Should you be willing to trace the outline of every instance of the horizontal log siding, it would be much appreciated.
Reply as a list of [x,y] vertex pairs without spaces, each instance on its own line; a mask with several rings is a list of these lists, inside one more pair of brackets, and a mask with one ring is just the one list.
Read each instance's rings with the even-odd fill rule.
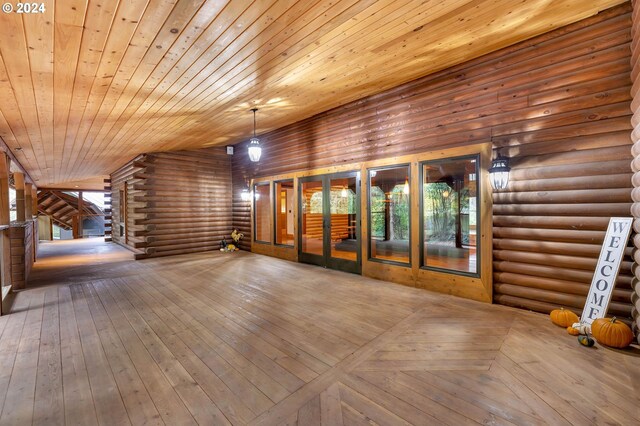
[[[633,143],[632,152],[635,158],[632,164],[634,190],[632,194],[634,203],[632,208],[633,216],[635,217],[634,226],[635,231],[640,233],[640,1],[634,0],[633,4],[631,58],[631,63],[633,67],[631,75],[633,83],[631,92],[633,99],[631,106],[633,114],[631,121],[632,125],[631,139]],[[640,263],[640,234],[636,234],[634,241],[635,250],[634,255],[635,263],[634,265],[635,277],[633,281],[634,292],[632,296],[633,309],[632,311],[634,320],[633,327],[638,341],[640,344],[640,269],[638,264]]]
[[229,241],[232,228],[232,204],[230,195],[231,181],[230,159],[223,147],[196,151],[184,151],[146,154],[143,160],[136,162],[140,167],[134,175],[139,180],[132,186],[137,195],[133,199],[136,205],[134,212],[137,216],[135,223],[141,230],[136,234],[141,242],[138,246],[146,254],[137,258],[154,257],[197,252],[219,249],[220,240],[225,236]]
[[[250,208],[239,196],[247,179],[304,170],[490,141],[513,159],[512,181],[508,192],[494,195],[494,292],[495,302],[545,312],[560,305],[581,311],[609,216],[630,214],[631,198],[630,139],[630,41],[631,9],[628,3],[571,25],[370,97],[343,106],[260,136],[264,156],[258,164],[249,163],[246,153],[246,142],[237,145],[233,162],[233,224],[246,234],[244,248],[248,248],[250,229]],[[629,320],[631,314],[631,258],[626,256],[611,311]]]
[[[139,204],[133,199],[141,193],[134,189],[134,185],[140,184],[144,180],[133,176],[142,169],[136,163],[145,159],[145,155],[141,155],[110,175],[111,185],[111,189],[112,241],[128,248],[138,254],[143,252],[136,247],[142,243],[142,239],[136,235],[144,228],[136,223],[136,220],[143,219],[143,215],[134,210]],[[120,208],[122,201],[120,197],[120,190],[127,194],[127,203],[126,224],[120,213]],[[125,224],[126,239],[124,235],[120,236],[120,225]],[[128,190],[124,191],[126,185]]]

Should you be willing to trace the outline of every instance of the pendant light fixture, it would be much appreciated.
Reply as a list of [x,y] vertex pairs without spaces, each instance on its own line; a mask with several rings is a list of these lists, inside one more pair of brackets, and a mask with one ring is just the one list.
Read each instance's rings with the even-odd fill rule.
[[253,113],[253,119],[254,123],[253,128],[253,136],[250,141],[248,149],[248,153],[249,157],[252,162],[258,162],[260,159],[262,151],[259,141],[256,136],[256,112],[259,110],[256,108],[250,109]]
[[506,188],[508,184],[509,180],[509,173],[511,169],[508,164],[508,158],[502,156],[498,153],[497,158],[492,162],[492,166],[488,169],[490,178],[490,182],[494,190],[500,191]]
[[408,177],[407,177],[404,184],[403,191],[404,194],[407,195],[410,193],[410,188],[409,184]]

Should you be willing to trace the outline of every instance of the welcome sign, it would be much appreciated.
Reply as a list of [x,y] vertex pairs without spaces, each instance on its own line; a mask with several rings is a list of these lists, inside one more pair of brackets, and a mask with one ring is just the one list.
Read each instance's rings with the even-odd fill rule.
[[632,218],[614,217],[610,219],[608,227],[597,264],[580,322],[583,324],[591,324],[594,320],[605,316],[619,270],[620,266],[632,227]]

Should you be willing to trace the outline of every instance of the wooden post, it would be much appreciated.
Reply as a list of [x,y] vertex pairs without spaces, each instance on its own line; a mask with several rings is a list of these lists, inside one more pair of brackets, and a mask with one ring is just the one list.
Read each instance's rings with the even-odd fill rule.
[[77,231],[78,235],[77,238],[83,238],[83,211],[84,207],[83,198],[83,192],[79,190],[78,195],[78,220]]
[[34,216],[38,216],[38,198],[37,193],[38,191],[36,185],[32,186],[32,211]]
[[33,200],[32,193],[33,185],[30,183],[24,183],[24,209],[25,213],[24,213],[26,221],[32,221],[34,213],[33,208]]
[[16,194],[16,220],[19,222],[24,222],[26,217],[25,212],[25,187],[24,174],[21,172],[13,172],[14,179],[14,183]]
[[[9,186],[9,168],[10,160],[4,152],[0,152],[0,226],[10,226],[10,209]],[[11,263],[10,240],[8,229],[0,232],[0,246],[1,250],[0,257],[0,275],[3,295],[5,288],[11,289]],[[0,315],[5,313],[4,299],[0,305]]]

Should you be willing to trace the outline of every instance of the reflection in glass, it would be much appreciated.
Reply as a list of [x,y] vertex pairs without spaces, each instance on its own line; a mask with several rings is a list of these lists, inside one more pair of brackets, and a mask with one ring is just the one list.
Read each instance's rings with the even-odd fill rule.
[[104,209],[105,207],[104,192],[82,192],[83,205],[82,218],[82,238],[104,236],[105,230],[105,222]]
[[409,252],[410,224],[410,199],[409,166],[397,167],[370,171],[369,193],[370,253],[370,258],[406,263],[410,262]]
[[269,183],[265,184],[256,184],[254,187],[254,198],[255,232],[255,241],[264,242],[271,242],[270,234],[269,219],[270,198]]
[[478,226],[477,198],[478,190],[478,164],[477,157],[471,157],[428,162],[423,164],[423,201],[424,217],[423,221],[424,249],[423,265],[430,267],[473,273],[477,273],[476,259],[477,249],[476,233]]
[[322,181],[319,180],[301,183],[301,206],[302,210],[301,215],[302,234],[301,245],[301,250],[306,253],[319,255],[323,256],[323,238],[324,234],[323,223],[323,206]]
[[294,232],[293,201],[293,180],[278,182],[275,183],[275,243],[285,245],[293,245]]
[[331,189],[330,194],[331,234],[331,257],[356,261],[358,247],[356,233],[356,176],[351,177],[330,179],[330,185]]

